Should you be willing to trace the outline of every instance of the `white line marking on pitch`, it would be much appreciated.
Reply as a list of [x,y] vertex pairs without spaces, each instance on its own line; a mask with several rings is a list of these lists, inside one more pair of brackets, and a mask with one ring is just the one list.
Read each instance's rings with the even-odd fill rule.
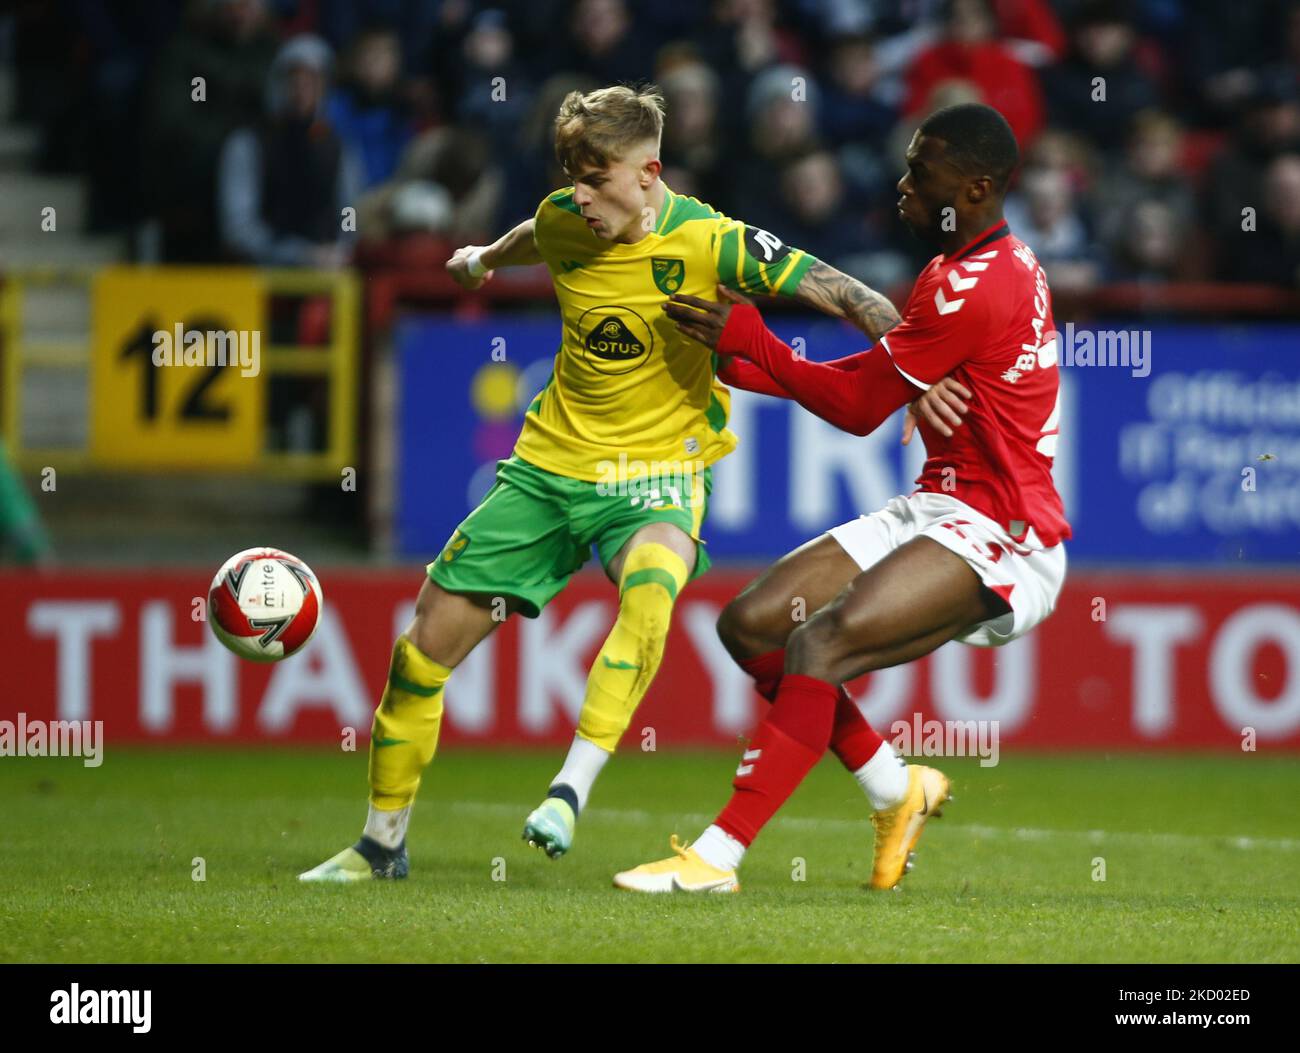
[[[979,837],[1032,841],[1056,839],[1086,840],[1093,843],[1107,841],[1141,845],[1160,845],[1173,848],[1202,846],[1208,843],[1216,843],[1242,849],[1269,849],[1281,851],[1300,851],[1300,839],[1239,837],[1225,835],[1183,834],[1160,832],[1147,833],[1097,830],[1059,830],[1035,828],[1008,828],[974,824],[951,823],[945,818],[944,827]],[[640,824],[682,822],[704,826],[712,822],[715,816],[702,814],[675,815],[635,809],[590,808],[584,811],[583,818]],[[827,818],[777,817],[772,820],[773,825],[793,829],[820,830],[839,830],[871,833],[866,814],[862,820]],[[484,815],[525,816],[530,806],[474,801],[449,801],[443,805],[448,811]]]

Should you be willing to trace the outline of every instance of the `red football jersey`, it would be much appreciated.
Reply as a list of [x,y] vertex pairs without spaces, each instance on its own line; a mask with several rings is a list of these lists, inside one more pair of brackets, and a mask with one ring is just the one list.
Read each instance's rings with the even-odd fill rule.
[[1031,526],[1045,547],[1072,536],[1051,472],[1059,429],[1059,390],[1058,349],[1047,280],[1033,252],[1000,221],[954,254],[936,256],[918,276],[900,323],[880,340],[905,378],[925,389],[949,373],[972,393],[969,413],[948,439],[923,422],[919,424],[928,457],[917,483],[920,490],[953,495],[1000,524],[1015,540],[1022,540]]

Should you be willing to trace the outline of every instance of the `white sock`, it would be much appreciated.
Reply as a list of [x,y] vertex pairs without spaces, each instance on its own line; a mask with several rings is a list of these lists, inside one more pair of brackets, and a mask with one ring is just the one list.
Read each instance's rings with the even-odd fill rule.
[[739,866],[747,849],[743,844],[716,825],[710,825],[692,846],[705,862],[718,869],[726,871],[735,871]]
[[413,805],[408,805],[397,810],[379,810],[371,802],[363,834],[387,848],[395,849],[401,844],[405,836]]
[[552,781],[550,785],[565,784],[571,787],[577,796],[580,810],[584,808],[593,785],[604,765],[612,754],[586,739],[575,736],[562,768]]
[[909,780],[906,761],[895,753],[889,742],[884,741],[869,761],[854,772],[854,776],[868,797],[874,811],[878,811],[898,804],[906,796]]

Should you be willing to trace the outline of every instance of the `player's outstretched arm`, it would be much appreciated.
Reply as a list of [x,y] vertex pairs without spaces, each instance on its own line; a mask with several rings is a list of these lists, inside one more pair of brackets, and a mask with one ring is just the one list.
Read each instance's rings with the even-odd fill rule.
[[[792,398],[815,415],[841,429],[857,435],[869,434],[897,409],[915,399],[919,391],[894,368],[886,350],[878,346],[830,363],[813,362],[796,353],[767,328],[756,307],[743,304],[727,305],[725,322],[714,346],[720,355],[742,354],[788,392]],[[707,314],[720,313],[718,305],[708,305]]]
[[[893,368],[884,349],[876,348],[824,363],[812,363],[797,355],[767,328],[752,301],[719,283],[717,302],[683,294],[672,295],[664,310],[683,335],[719,352],[718,377],[731,386],[794,400],[818,416],[844,430],[867,435],[898,406],[908,405],[901,442],[906,446],[921,416],[942,435],[949,438],[969,408],[970,391],[950,376],[945,376],[921,394]],[[741,309],[733,323],[733,306]]]
[[889,299],[855,279],[821,261],[816,261],[802,277],[794,293],[793,298],[824,313],[847,320],[876,342],[901,320],[897,310]]
[[[813,363],[801,357],[768,330],[752,301],[719,283],[717,302],[679,293],[671,296],[664,309],[682,334],[716,351],[720,359],[718,375],[725,382],[754,391],[792,399],[829,423],[856,434],[866,434],[879,424],[865,411],[857,392],[860,382],[853,374],[863,365],[867,351],[826,363]],[[885,384],[875,384],[884,398],[896,397],[895,408],[915,397],[917,391],[890,367]]]
[[530,218],[518,225],[489,246],[465,246],[457,249],[446,265],[447,271],[456,282],[464,288],[474,290],[490,279],[492,272],[499,267],[528,265],[542,263],[542,258],[534,239],[534,219]]
[[717,372],[717,377],[730,387],[790,400],[792,395],[781,385],[760,368],[742,357],[738,356],[720,356]]

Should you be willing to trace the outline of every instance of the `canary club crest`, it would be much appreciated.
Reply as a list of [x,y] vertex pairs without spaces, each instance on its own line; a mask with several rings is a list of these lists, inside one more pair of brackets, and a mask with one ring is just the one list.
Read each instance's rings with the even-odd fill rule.
[[442,552],[442,558],[444,562],[451,562],[461,555],[471,540],[457,529],[454,533]]
[[684,281],[685,267],[683,259],[673,258],[652,257],[651,262],[653,279],[658,289],[666,294],[670,295],[679,291]]

